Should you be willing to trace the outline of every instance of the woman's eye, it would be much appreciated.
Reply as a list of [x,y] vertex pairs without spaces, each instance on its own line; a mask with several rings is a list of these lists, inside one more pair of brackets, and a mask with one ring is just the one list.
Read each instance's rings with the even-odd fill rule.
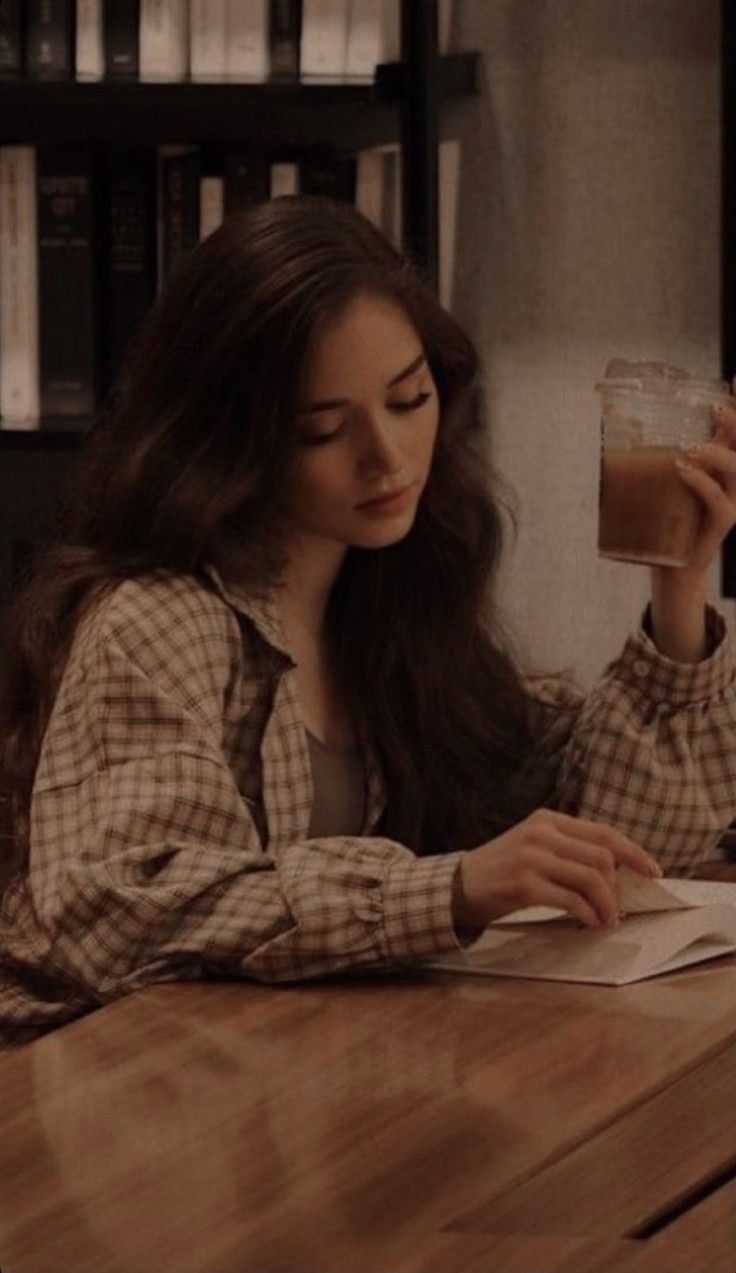
[[328,443],[340,433],[340,428],[329,433],[307,436],[302,437],[301,441],[303,445],[310,446],[316,446]]
[[388,404],[391,410],[402,412],[408,412],[416,410],[429,400],[432,395],[428,392],[424,392],[417,395],[414,399],[407,401],[399,401]]
[[[398,401],[387,404],[388,409],[396,413],[407,413],[417,410],[431,398],[431,392],[421,392],[413,399],[405,401]],[[313,446],[325,445],[342,433],[342,424],[332,431],[313,435],[303,435],[301,439],[302,445]]]

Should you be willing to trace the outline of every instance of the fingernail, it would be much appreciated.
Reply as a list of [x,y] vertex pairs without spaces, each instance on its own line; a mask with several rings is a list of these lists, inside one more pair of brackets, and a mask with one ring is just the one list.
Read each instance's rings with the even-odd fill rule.
[[680,470],[694,471],[694,466],[683,460],[675,460],[675,467]]
[[650,869],[652,876],[660,878],[664,875],[661,866],[656,862],[651,862],[650,865]]

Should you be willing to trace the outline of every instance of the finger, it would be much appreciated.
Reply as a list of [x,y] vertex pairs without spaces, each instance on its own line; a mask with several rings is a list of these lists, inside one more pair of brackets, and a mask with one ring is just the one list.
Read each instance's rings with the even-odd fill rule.
[[662,872],[656,859],[636,843],[608,824],[554,811],[551,816],[560,829],[579,839],[599,844],[610,850],[616,860],[617,865],[626,865],[644,875],[653,876],[661,876]]
[[719,441],[714,440],[693,444],[683,449],[688,460],[695,461],[706,471],[714,475],[721,475],[728,482],[733,483],[736,478],[736,452],[723,440]]
[[610,849],[601,844],[568,835],[556,828],[546,836],[545,846],[552,847],[558,856],[579,862],[588,867],[599,871],[613,888],[615,884],[616,874],[616,860]]
[[619,908],[619,899],[613,887],[600,872],[595,869],[569,859],[560,858],[556,854],[546,869],[545,874],[553,883],[582,898],[595,912],[602,926],[615,926],[618,920]]
[[536,891],[540,905],[552,907],[565,911],[573,918],[589,928],[601,928],[601,923],[595,908],[588,903],[580,894],[573,890],[569,890],[547,879],[539,879]]
[[728,479],[730,488],[726,491],[722,484],[702,467],[702,460],[695,463],[676,461],[676,470],[685,484],[699,496],[713,520],[713,529],[719,531],[723,536],[736,522],[736,474]]
[[726,439],[732,442],[736,442],[736,407],[730,403],[720,405],[713,408],[712,413],[712,418],[716,431],[722,432]]

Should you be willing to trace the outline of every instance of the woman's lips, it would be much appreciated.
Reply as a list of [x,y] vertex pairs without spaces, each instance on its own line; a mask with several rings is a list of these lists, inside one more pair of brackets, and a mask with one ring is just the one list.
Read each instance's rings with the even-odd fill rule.
[[412,483],[393,494],[363,503],[356,506],[359,510],[367,512],[392,512],[401,508],[410,500],[413,495],[415,484]]

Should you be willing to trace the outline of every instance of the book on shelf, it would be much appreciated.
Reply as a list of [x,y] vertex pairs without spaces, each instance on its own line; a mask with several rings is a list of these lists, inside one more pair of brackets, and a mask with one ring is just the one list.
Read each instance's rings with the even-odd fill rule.
[[39,146],[37,153],[39,344],[41,416],[51,419],[92,416],[97,404],[100,372],[99,277],[100,232],[97,176],[93,148],[82,145]]
[[0,150],[0,416],[6,426],[21,429],[35,428],[40,411],[39,387],[36,156],[35,148],[28,146],[2,146]]
[[159,251],[158,288],[159,294],[173,276],[183,258],[199,242],[201,154],[198,145],[166,145],[159,147],[159,198],[158,229]]
[[356,182],[355,203],[357,208],[378,228],[382,229],[384,222],[384,155],[379,147],[363,148],[358,154],[356,164]]
[[105,334],[103,381],[105,390],[111,384],[132,334],[155,299],[157,262],[156,245],[156,151],[154,147],[129,147],[111,146],[106,154],[104,203],[107,209],[106,240],[102,261]]
[[140,0],[139,57],[139,79],[145,82],[168,82],[187,80],[189,72],[189,28],[187,0]]
[[349,0],[303,0],[300,51],[300,73],[303,79],[314,78],[321,80],[341,79],[345,76],[349,14]]
[[270,163],[270,172],[269,195],[272,199],[288,195],[298,194],[300,190],[300,170],[299,163],[294,160],[275,160]]
[[227,21],[228,11],[227,0],[190,0],[190,77],[191,81],[223,81],[227,74]]
[[200,209],[199,238],[200,242],[209,236],[221,225],[224,218],[224,177],[221,173],[203,172],[200,178]]
[[76,79],[82,81],[97,81],[104,77],[105,68],[103,26],[103,0],[76,0],[76,20],[75,69]]
[[[400,8],[396,0],[349,0],[348,27],[346,45],[346,76],[362,80],[374,78],[377,64],[399,60],[401,53]],[[438,11],[438,49],[441,54],[447,53],[451,46],[451,32],[453,13],[453,0],[439,0]]]
[[619,872],[619,897],[625,916],[617,929],[590,929],[579,925],[563,911],[548,907],[524,908],[489,925],[472,945],[457,953],[426,962],[429,968],[480,975],[587,983],[614,986],[626,985],[736,951],[736,883],[677,879],[649,880],[622,866]]
[[231,81],[263,81],[267,79],[270,69],[270,0],[252,0],[246,5],[240,0],[227,0],[226,76]]
[[75,9],[74,0],[26,0],[26,53],[25,64],[26,74],[29,78],[39,80],[60,80],[74,78],[75,56]]
[[298,79],[300,69],[301,0],[271,0],[269,19],[269,75],[275,79]]
[[103,31],[105,66],[105,79],[135,81],[139,75],[139,45],[140,11],[139,0],[104,0]]
[[24,35],[21,7],[22,0],[6,0],[0,7],[0,79],[18,79],[22,76],[24,68],[23,39]]
[[393,0],[350,0],[350,6],[346,47],[346,75],[352,78],[372,79],[377,65],[384,62],[399,60],[400,52],[400,6]]

